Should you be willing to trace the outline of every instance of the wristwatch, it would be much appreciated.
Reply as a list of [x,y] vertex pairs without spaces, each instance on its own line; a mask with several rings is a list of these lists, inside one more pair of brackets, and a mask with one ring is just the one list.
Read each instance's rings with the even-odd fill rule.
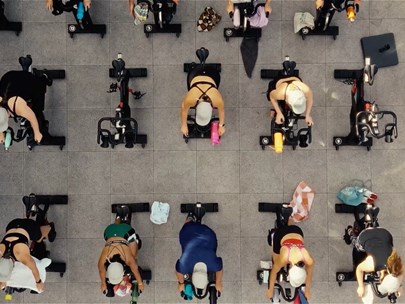
[[36,284],[42,283],[42,280],[40,278],[37,282],[36,280]]
[[224,124],[219,124],[220,127],[224,127],[226,125]]

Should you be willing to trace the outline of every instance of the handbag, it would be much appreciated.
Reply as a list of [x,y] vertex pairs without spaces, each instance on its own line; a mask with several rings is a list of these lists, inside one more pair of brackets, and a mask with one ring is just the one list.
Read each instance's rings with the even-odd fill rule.
[[197,29],[199,32],[203,32],[210,31],[219,23],[222,17],[211,7],[207,6],[201,14],[197,22]]

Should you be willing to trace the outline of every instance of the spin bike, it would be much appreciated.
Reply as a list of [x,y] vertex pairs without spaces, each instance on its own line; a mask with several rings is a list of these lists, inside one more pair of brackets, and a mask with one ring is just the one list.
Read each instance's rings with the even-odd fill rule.
[[5,15],[5,4],[3,0],[0,0],[0,31],[14,31],[18,37],[22,29],[22,22],[14,22],[8,21],[8,20]]
[[[53,242],[56,236],[56,232],[54,229],[54,224],[49,222],[48,223],[47,214],[50,205],[68,205],[68,195],[39,195],[31,194],[28,196],[24,196],[22,200],[25,207],[25,214],[26,218],[32,218],[41,226],[50,224],[53,228],[48,236],[48,241]],[[46,244],[44,240],[40,242],[32,242],[30,248],[31,255],[39,260],[46,258],[50,258],[50,253],[46,248]],[[52,261],[48,267],[46,267],[46,272],[54,272],[59,273],[60,277],[62,277],[66,271],[66,264],[63,262],[56,262]],[[7,286],[5,289],[6,295],[5,300],[11,300],[13,292],[22,292],[26,290],[26,288],[21,288],[15,281],[11,286],[7,281]],[[37,292],[31,289],[31,293],[37,293]]]
[[[262,28],[257,28],[251,27],[249,22],[249,18],[253,16],[257,13],[258,7],[266,5],[263,3],[257,4],[255,5],[256,0],[233,0],[235,10],[235,8],[239,9],[240,15],[240,19],[239,24],[241,25],[237,28],[224,28],[224,36],[227,42],[229,41],[229,38],[236,37],[242,37],[261,38],[262,32]],[[234,17],[234,13],[230,11],[229,16],[231,19]],[[266,11],[266,18],[269,18],[269,13]]]
[[[299,128],[298,121],[305,121],[305,116],[295,114],[290,108],[284,100],[278,101],[278,102],[285,118],[283,124],[276,124],[276,114],[274,109],[270,110],[274,114],[271,121],[271,135],[260,136],[259,143],[264,151],[267,145],[274,145],[276,153],[282,153],[283,149],[283,145],[287,145],[292,146],[293,150],[295,150],[298,144],[301,148],[306,148],[312,141],[312,127],[310,126]],[[295,76],[299,76],[299,70],[295,69],[296,65],[296,61],[290,61],[289,56],[286,56],[283,65],[283,70],[271,70],[261,69],[261,79],[275,79],[280,76],[284,75]]]
[[[348,136],[344,137],[338,136],[333,138],[333,144],[338,151],[340,146],[365,146],[369,152],[373,143],[373,137],[379,139],[384,137],[386,143],[393,143],[393,137],[397,138],[398,134],[397,127],[397,117],[395,113],[391,111],[380,111],[377,103],[364,100],[364,87],[365,83],[372,85],[374,80],[374,76],[377,72],[378,68],[375,64],[371,64],[370,58],[366,57],[364,70],[334,70],[334,79],[346,79],[342,82],[352,86],[351,92],[352,104],[350,115],[350,132]],[[382,132],[379,127],[379,121],[388,116],[389,120],[384,126]]]
[[[154,24],[144,24],[144,32],[147,38],[153,33],[172,33],[176,34],[176,37],[179,37],[182,31],[182,27],[181,24],[170,24],[171,21],[176,12],[177,5],[172,1],[170,0],[153,0],[153,4],[148,1],[149,12],[150,10],[153,14],[154,18]],[[142,0],[138,0],[138,3],[144,1]]]
[[[215,272],[208,272],[208,284],[204,291],[203,289],[196,289],[193,284],[191,276],[188,274],[184,274],[184,281],[185,285],[184,289],[190,289],[193,295],[199,300],[203,299],[209,295],[209,304],[216,304],[218,299],[222,294],[216,290],[215,285]],[[187,213],[191,215],[195,218],[195,223],[201,223],[206,212],[211,213],[218,212],[218,203],[202,203],[198,202],[195,204],[181,204],[181,213]],[[185,300],[191,300],[192,296],[182,291],[180,296]]]
[[56,16],[60,15],[64,12],[72,12],[74,17],[76,21],[76,24],[68,24],[68,32],[71,38],[73,38],[75,34],[84,34],[88,33],[95,34],[100,34],[102,39],[106,33],[106,24],[93,24],[93,23],[88,10],[86,11],[82,0],[69,0],[65,3],[61,0],[53,0],[53,9],[52,14]]
[[[147,143],[147,134],[138,134],[138,124],[136,120],[131,117],[131,110],[129,104],[129,94],[131,93],[134,97],[134,99],[138,100],[147,93],[132,90],[128,85],[130,78],[147,76],[147,68],[125,69],[125,62],[122,58],[122,54],[119,52],[117,59],[113,60],[112,63],[113,69],[108,70],[110,77],[115,77],[118,83],[112,83],[107,93],[113,93],[119,90],[120,94],[120,100],[115,113],[115,117],[107,117],[101,118],[98,122],[98,132],[97,143],[103,148],[108,148],[110,144],[112,148],[119,144],[125,144],[125,148],[133,148],[135,144],[140,144],[144,148]],[[115,128],[116,132],[112,135],[111,130],[101,126],[106,121],[110,123],[110,127]]]
[[[210,138],[211,134],[211,127],[213,122],[219,121],[219,118],[213,116],[210,121],[206,126],[201,126],[196,123],[195,115],[195,111],[195,107],[191,109],[194,113],[187,116],[187,123],[189,132],[188,136],[182,135],[187,144],[190,138],[200,139],[198,138]],[[199,48],[201,49],[196,50],[196,55],[200,62],[198,64],[194,62],[190,63],[184,63],[184,72],[188,73],[195,69],[200,69],[204,71],[209,70],[215,70],[221,72],[221,63],[214,63],[206,64],[206,60],[209,55],[209,51],[203,47]]]
[[299,32],[303,40],[310,35],[315,35],[332,36],[335,41],[339,33],[339,26],[329,26],[336,11],[337,12],[346,11],[348,21],[355,22],[356,14],[359,10],[359,5],[355,4],[354,0],[345,0],[340,6],[335,4],[334,0],[324,0],[324,6],[316,10],[315,27],[312,31],[309,27],[303,27]]
[[[116,204],[111,205],[111,212],[116,214],[116,217],[120,218],[122,223],[125,223],[131,226],[132,213],[150,212],[150,204],[146,202],[144,203]],[[131,281],[131,299],[130,304],[137,304],[138,298],[141,293],[138,288],[138,283],[135,277],[128,267],[124,267],[125,273],[129,278],[130,283]],[[148,286],[152,278],[152,274],[151,270],[145,270],[138,266],[139,271],[143,281],[145,281]],[[141,249],[142,242],[137,234],[138,244],[138,250]],[[114,291],[112,290],[107,291],[113,295]]]
[[[350,213],[354,214],[355,221],[353,227],[357,235],[363,230],[367,228],[374,228],[379,227],[378,219],[379,207],[374,207],[374,205],[370,203],[363,203],[357,206],[352,206],[339,203],[340,204],[335,204],[335,213]],[[386,293],[384,294],[379,291],[378,286],[380,283],[380,275],[378,271],[374,272],[368,272],[364,273],[364,282],[371,285],[372,292],[378,297],[383,298],[387,297],[390,303],[396,303],[397,297],[397,293]],[[344,281],[356,281],[356,275],[355,270],[357,266],[354,258],[355,254],[356,248],[353,248],[353,259],[354,271],[346,272],[341,272],[343,271],[336,272],[336,280],[341,287]]]
[[[289,264],[280,270],[277,275],[277,279],[274,288],[274,292],[272,300],[271,298],[272,303],[280,303],[281,298],[288,302],[292,302],[298,297],[299,289],[303,288],[306,285],[304,284],[299,287],[295,288],[287,287],[286,285],[289,283],[288,278]],[[284,203],[274,203],[258,202],[258,212],[269,212],[276,213],[276,221],[275,219],[274,229],[269,230],[268,242],[271,247],[271,232],[277,229],[279,229],[288,225],[289,218],[291,217],[293,211],[292,207],[288,207],[288,205]],[[260,285],[262,285],[264,281],[269,283],[269,277],[271,269],[259,269],[257,272],[257,279]]]
[[[37,145],[46,146],[59,146],[61,151],[67,142],[64,136],[60,136],[56,137],[49,134],[49,121],[44,119],[43,108],[41,113],[34,113],[38,121],[43,138],[39,144],[36,143],[33,130],[29,121],[22,117],[15,117],[14,121],[19,124],[19,128],[15,134],[13,128],[9,127],[5,132],[5,139],[4,146],[7,151],[14,142],[19,142],[25,139],[28,149],[31,150]],[[52,70],[32,68],[32,59],[30,54],[25,57],[20,57],[19,62],[24,72],[25,71],[30,72],[44,81],[44,85],[51,86],[53,82],[53,79],[65,79],[65,70]],[[44,95],[46,91],[46,86],[44,89]]]

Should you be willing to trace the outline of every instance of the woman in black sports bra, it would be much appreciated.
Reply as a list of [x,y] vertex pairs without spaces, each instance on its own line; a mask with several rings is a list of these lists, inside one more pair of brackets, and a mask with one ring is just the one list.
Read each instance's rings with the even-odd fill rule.
[[188,136],[187,116],[190,108],[196,108],[196,123],[201,126],[207,126],[211,120],[213,109],[217,109],[219,120],[219,136],[223,135],[225,132],[225,123],[224,102],[222,96],[218,90],[220,82],[220,75],[218,71],[213,69],[206,68],[204,70],[201,68],[194,68],[188,73],[187,80],[187,85],[188,91],[182,102],[181,113],[180,112],[181,120],[181,132],[186,136]]
[[14,219],[6,226],[6,233],[0,244],[0,282],[5,283],[10,277],[14,266],[14,262],[18,261],[24,264],[32,271],[39,292],[43,290],[43,283],[40,278],[39,272],[34,261],[31,256],[29,247],[31,242],[40,242],[48,235],[51,230],[51,225],[43,226],[39,226],[39,224],[31,219],[24,218],[20,219]]
[[313,103],[313,94],[311,89],[307,85],[302,82],[301,78],[293,76],[283,75],[269,82],[267,94],[267,98],[271,103],[276,113],[276,123],[281,125],[284,121],[284,116],[278,102],[280,100],[285,101],[294,113],[300,115],[304,115],[306,123],[310,126],[314,124],[311,116],[311,112]]
[[[43,112],[46,88],[46,80],[32,74],[26,71],[10,71],[3,75],[0,81],[0,126],[8,125],[8,118],[9,117],[13,117],[16,122],[19,117],[27,119],[30,123],[33,129],[35,141],[38,143],[42,140],[43,135],[41,132],[45,119]],[[3,132],[0,132],[0,143],[4,141],[4,136]],[[1,108],[7,110],[7,116]]]

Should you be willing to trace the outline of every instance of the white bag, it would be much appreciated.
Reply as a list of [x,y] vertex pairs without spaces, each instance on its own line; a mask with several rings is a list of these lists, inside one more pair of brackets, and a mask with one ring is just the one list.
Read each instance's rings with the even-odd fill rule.
[[154,223],[159,225],[167,222],[168,216],[169,216],[170,206],[168,203],[158,202],[159,201],[154,201],[151,208],[150,220]]

